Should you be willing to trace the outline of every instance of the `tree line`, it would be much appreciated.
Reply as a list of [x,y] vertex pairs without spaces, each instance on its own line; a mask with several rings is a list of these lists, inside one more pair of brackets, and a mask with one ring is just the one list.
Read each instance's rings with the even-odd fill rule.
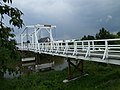
[[100,29],[98,33],[97,32],[95,36],[89,35],[85,35],[80,39],[83,40],[91,40],[104,39],[109,39],[120,38],[120,32],[118,32],[115,34],[110,33],[110,32],[103,27],[104,28]]

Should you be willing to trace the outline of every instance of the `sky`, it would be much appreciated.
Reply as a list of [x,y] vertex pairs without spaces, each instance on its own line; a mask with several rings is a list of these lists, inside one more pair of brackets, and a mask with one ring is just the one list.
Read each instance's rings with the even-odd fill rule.
[[[85,35],[94,35],[99,32],[99,30],[103,27],[110,31],[112,33],[114,33],[120,31],[120,1],[118,0],[13,0],[13,6],[19,8],[24,14],[22,17],[24,21],[25,25],[45,24],[57,25],[55,30],[53,30],[53,37],[56,39],[79,39]],[[24,27],[20,30],[15,30],[16,38],[19,42],[19,36],[22,31],[24,28]]]

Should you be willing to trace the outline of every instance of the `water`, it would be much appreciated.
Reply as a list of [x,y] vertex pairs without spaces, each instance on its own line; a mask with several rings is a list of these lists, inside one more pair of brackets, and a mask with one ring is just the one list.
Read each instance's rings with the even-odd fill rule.
[[57,71],[58,70],[62,70],[66,68],[68,66],[67,61],[65,58],[56,56],[49,55],[45,54],[41,54],[27,51],[24,51],[21,53],[23,58],[35,57],[36,61],[35,62],[23,63],[22,64],[23,67],[26,68],[30,69],[34,69],[34,66],[37,65],[41,64],[50,63],[54,61],[55,63],[53,68],[51,68]]
[[48,63],[54,62],[54,64],[52,68],[53,70],[57,71],[65,69],[68,65],[67,63],[67,59],[66,61],[65,58],[55,56],[45,55],[37,55],[36,60],[35,62],[31,62],[23,63],[22,64],[23,67],[27,67],[28,70],[34,70],[35,69],[35,65],[38,65]]
[[8,79],[12,79],[20,76],[21,75],[23,74],[19,71],[9,71],[7,68],[3,75],[4,78]]
[[51,68],[57,71],[65,69],[68,65],[67,64],[67,60],[65,58],[61,57],[54,56],[46,55],[41,55],[36,58],[38,62],[38,64],[47,63],[53,62],[54,60],[54,64],[55,63],[53,68]]
[[64,59],[60,61],[62,61],[62,63],[59,62],[59,61],[56,63],[55,64],[53,68],[53,69],[57,71],[65,69],[68,65],[67,62],[68,61]]
[[21,67],[17,67],[15,68],[16,70],[15,71],[11,71],[8,69],[7,69],[3,72],[2,70],[3,76],[4,78],[8,79],[12,79],[18,77],[23,74],[26,73],[30,72],[28,71],[32,72],[30,71],[35,71],[35,66],[36,64],[40,64],[49,63],[54,61],[54,66],[52,68],[53,70],[58,71],[62,70],[66,68],[68,66],[67,61],[65,58],[55,56],[43,55],[39,55],[36,57],[36,61],[34,62],[32,62],[22,63]]

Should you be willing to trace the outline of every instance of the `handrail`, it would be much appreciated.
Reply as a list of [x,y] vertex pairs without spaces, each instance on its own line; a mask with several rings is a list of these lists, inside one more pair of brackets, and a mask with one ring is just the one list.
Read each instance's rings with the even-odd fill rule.
[[35,52],[43,53],[48,54],[61,56],[75,58],[81,57],[78,59],[82,58],[85,59],[101,59],[97,61],[100,62],[106,62],[104,61],[108,62],[109,60],[113,60],[113,59],[115,60],[111,62],[114,64],[114,62],[116,63],[115,59],[116,61],[117,59],[117,64],[119,60],[119,65],[120,63],[120,42],[117,41],[120,41],[120,37],[119,39],[110,39],[94,40],[90,40],[74,41],[56,41],[50,42],[34,43],[35,44],[30,43],[26,45],[27,44],[20,44],[24,46],[22,46],[18,47],[22,50],[27,50]]

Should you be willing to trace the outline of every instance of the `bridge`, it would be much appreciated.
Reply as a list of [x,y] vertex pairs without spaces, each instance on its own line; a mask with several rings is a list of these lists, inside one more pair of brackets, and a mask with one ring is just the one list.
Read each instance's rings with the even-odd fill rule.
[[[23,50],[30,51],[41,54],[47,54],[55,56],[59,56],[64,57],[68,59],[68,71],[69,69],[68,76],[70,80],[71,76],[71,65],[75,67],[76,68],[80,67],[78,66],[80,65],[82,66],[80,70],[82,73],[83,71],[83,62],[84,60],[98,62],[107,63],[111,64],[120,65],[120,38],[115,39],[111,39],[93,40],[58,40],[58,41],[53,39],[52,32],[52,30],[56,28],[56,26],[50,25],[44,25],[36,24],[38,25],[27,26],[21,34],[21,43],[22,44],[18,45],[19,50]],[[50,38],[46,41],[44,41],[38,42],[42,36],[41,33],[42,29],[43,30],[47,32],[48,32]],[[70,59],[74,59],[79,61],[77,65],[76,65],[70,61],[72,60]],[[29,42],[28,40],[29,38]]]

